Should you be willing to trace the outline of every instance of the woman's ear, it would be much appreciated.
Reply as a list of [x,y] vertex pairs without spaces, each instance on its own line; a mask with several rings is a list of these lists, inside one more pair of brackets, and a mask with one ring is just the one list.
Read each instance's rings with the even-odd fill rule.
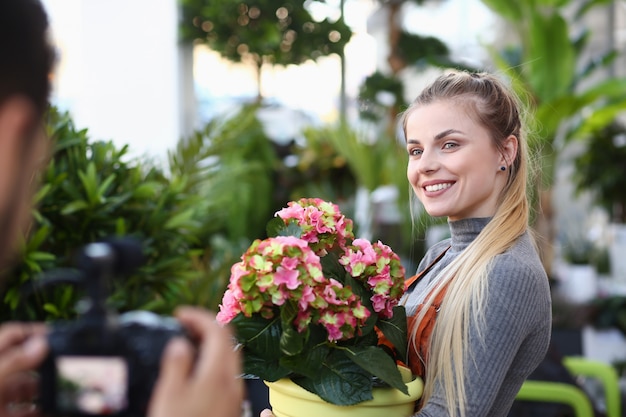
[[517,155],[518,149],[518,138],[514,135],[510,135],[503,141],[503,145],[501,153],[501,158],[500,162],[503,166],[510,167],[515,160]]

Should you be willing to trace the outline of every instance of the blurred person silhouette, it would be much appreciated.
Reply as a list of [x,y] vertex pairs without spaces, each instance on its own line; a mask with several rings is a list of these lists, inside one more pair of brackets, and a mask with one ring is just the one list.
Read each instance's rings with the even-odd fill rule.
[[[407,311],[409,335],[409,367],[426,382],[414,417],[503,417],[507,415],[523,382],[542,361],[548,349],[551,333],[551,297],[548,279],[539,257],[529,226],[529,201],[526,188],[529,175],[526,138],[522,107],[517,97],[502,80],[492,74],[452,71],[440,76],[424,89],[401,117],[408,155],[407,177],[415,196],[430,216],[447,218],[451,237],[435,244],[428,250],[417,269],[418,274],[407,281],[407,291],[403,299]],[[273,414],[265,409],[260,416],[268,417]]]
[[[47,141],[42,121],[47,108],[51,84],[50,78],[54,60],[54,53],[48,39],[48,23],[47,16],[39,0],[0,0],[0,266],[5,267],[15,252],[17,239],[29,221],[32,194],[37,184],[33,179],[47,160]],[[196,350],[184,339],[173,339],[168,345],[162,357],[160,375],[153,392],[149,412],[149,417],[205,417],[210,415],[227,417],[241,415],[241,403],[243,395],[239,356],[234,351],[230,332],[216,324],[212,313],[195,307],[180,307],[174,315],[199,342]],[[10,322],[0,325],[0,417],[11,416],[24,417],[40,415],[33,401],[37,395],[37,382],[33,371],[47,354],[46,325],[40,324]]]

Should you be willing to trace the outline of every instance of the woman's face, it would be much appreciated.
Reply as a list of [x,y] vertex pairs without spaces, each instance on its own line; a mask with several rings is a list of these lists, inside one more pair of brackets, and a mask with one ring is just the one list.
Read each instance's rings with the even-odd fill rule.
[[[407,177],[416,195],[430,215],[436,217],[447,216],[451,221],[474,217],[489,217],[495,214],[498,197],[505,184],[508,173],[500,169],[501,165],[508,168],[505,158],[494,146],[487,130],[481,125],[471,118],[463,104],[446,100],[440,100],[427,105],[421,105],[411,110],[406,121],[407,150],[409,155]],[[507,139],[505,152],[511,151],[515,152],[517,143],[513,135]]]

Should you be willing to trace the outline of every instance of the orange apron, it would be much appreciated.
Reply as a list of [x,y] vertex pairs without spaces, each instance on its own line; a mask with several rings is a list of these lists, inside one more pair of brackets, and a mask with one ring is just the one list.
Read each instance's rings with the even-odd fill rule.
[[[435,323],[436,317],[445,296],[448,284],[437,294],[433,302],[428,308],[423,318],[418,324],[416,319],[425,306],[423,303],[419,304],[414,315],[407,317],[407,327],[410,336],[413,331],[415,335],[414,339],[415,343],[409,343],[408,350],[408,366],[412,371],[412,373],[424,379],[426,373],[425,364],[427,363],[430,340]],[[416,275],[412,276],[405,281],[405,291],[407,291],[419,281],[422,277],[428,273],[431,269],[445,254],[450,247],[448,247],[430,264],[422,271]],[[390,343],[383,337],[380,343],[390,346]],[[430,294],[423,299],[425,300],[429,299]]]

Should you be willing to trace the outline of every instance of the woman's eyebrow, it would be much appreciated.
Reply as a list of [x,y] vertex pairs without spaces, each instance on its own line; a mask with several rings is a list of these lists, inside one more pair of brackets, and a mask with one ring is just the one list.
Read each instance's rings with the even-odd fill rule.
[[[442,139],[452,134],[457,133],[463,134],[463,132],[456,129],[448,129],[446,130],[441,132],[434,136],[434,141],[437,141]],[[419,140],[415,139],[407,139],[407,144],[418,144],[422,143]]]
[[436,141],[455,133],[458,133],[463,134],[463,132],[455,129],[448,129],[444,131],[439,133],[440,134],[435,135],[434,140]]

